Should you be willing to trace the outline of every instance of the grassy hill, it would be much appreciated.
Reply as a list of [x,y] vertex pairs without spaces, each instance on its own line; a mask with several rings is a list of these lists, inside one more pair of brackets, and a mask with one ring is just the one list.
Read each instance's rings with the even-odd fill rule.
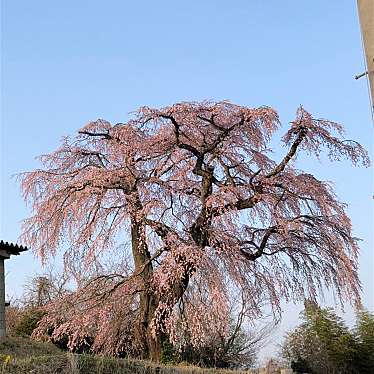
[[79,355],[67,353],[60,350],[52,344],[46,343],[36,342],[26,338],[8,338],[4,339],[0,339],[0,355],[1,361],[0,366],[1,370],[0,373],[25,374],[115,374],[223,374],[239,374],[245,372],[225,370],[205,369],[189,366],[160,366],[146,361],[121,359],[89,355]]

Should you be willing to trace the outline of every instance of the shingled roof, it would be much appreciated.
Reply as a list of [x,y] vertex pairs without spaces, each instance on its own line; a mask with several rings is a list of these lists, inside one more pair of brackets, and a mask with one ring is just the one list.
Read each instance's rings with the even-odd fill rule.
[[28,250],[28,248],[24,246],[21,246],[16,244],[5,242],[2,239],[0,242],[0,250],[4,250],[5,251],[11,255],[19,255],[20,253]]

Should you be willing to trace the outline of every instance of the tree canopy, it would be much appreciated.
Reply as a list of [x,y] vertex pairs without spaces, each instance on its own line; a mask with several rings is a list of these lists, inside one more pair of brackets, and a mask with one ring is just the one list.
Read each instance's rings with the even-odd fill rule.
[[[316,299],[326,286],[335,290],[341,300],[346,299],[359,303],[359,281],[357,273],[358,245],[343,203],[338,200],[330,184],[296,167],[294,160],[300,151],[318,157],[324,150],[332,161],[348,159],[354,164],[369,165],[367,153],[357,142],[343,139],[343,126],[328,120],[315,118],[302,107],[298,108],[296,117],[281,140],[286,151],[280,160],[273,160],[270,142],[280,124],[277,112],[269,107],[250,108],[226,102],[184,102],[160,109],[141,107],[127,123],[112,124],[102,119],[86,124],[74,138],[67,137],[57,151],[40,157],[44,168],[23,174],[21,178],[24,197],[31,205],[33,215],[24,222],[22,239],[44,259],[53,254],[61,247],[66,248],[67,267],[74,267],[75,262],[94,263],[100,254],[115,247],[119,242],[130,241],[132,261],[125,271],[100,277],[79,288],[75,299],[84,300],[70,318],[55,324],[55,335],[62,331],[71,338],[71,344],[86,336],[88,327],[96,324],[99,310],[101,335],[96,344],[107,344],[110,340],[111,308],[121,309],[124,315],[136,310],[131,328],[135,327],[136,344],[154,359],[160,358],[160,338],[166,334],[171,342],[181,342],[180,333],[187,331],[190,342],[194,345],[204,344],[205,332],[212,326],[223,334],[227,333],[232,295],[240,295],[248,318],[259,316],[263,303],[270,303],[275,311],[279,311],[281,300]],[[83,326],[81,332],[70,333],[76,325]],[[120,340],[112,346],[131,344]]]

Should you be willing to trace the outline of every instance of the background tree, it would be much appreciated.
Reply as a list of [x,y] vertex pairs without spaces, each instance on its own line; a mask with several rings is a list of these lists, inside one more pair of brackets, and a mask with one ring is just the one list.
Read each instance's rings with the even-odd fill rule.
[[[199,366],[243,369],[250,368],[255,365],[260,348],[264,345],[270,333],[278,321],[267,322],[265,318],[262,321],[256,320],[256,329],[253,328],[254,320],[250,326],[248,323],[246,306],[241,298],[233,304],[228,313],[229,325],[227,331],[214,328],[214,322],[211,323],[207,322],[203,324],[208,328],[202,332],[200,345],[195,344],[190,335],[188,312],[183,314],[177,324],[177,332],[178,336],[174,338],[174,345],[167,340],[166,345],[168,356],[163,352],[164,361],[179,361],[188,362]],[[206,306],[205,313],[202,317],[207,319],[214,320],[217,315]]]
[[363,310],[358,310],[356,318],[356,323],[354,331],[355,336],[357,343],[358,350],[358,354],[359,372],[364,374],[368,374],[374,372],[374,316],[371,312]]
[[250,330],[245,326],[238,327],[233,321],[229,328],[229,333],[224,336],[219,335],[215,330],[210,331],[209,338],[204,345],[196,347],[191,344],[184,344],[181,351],[177,352],[173,346],[173,351],[177,361],[188,362],[200,366],[220,368],[243,369],[248,369],[254,367],[257,362],[257,357],[260,349],[266,341],[269,325],[265,328],[255,331],[254,329]]
[[69,276],[65,273],[58,273],[52,269],[48,269],[42,274],[34,277],[24,285],[24,290],[22,298],[22,305],[26,308],[39,308],[44,306],[56,299],[61,297],[69,291],[67,287],[69,280]]
[[331,309],[323,309],[314,303],[307,302],[303,314],[303,323],[293,331],[288,334],[283,345],[283,356],[291,363],[291,367],[298,373],[308,372],[317,374],[354,373],[371,373],[374,369],[374,361],[372,360],[374,352],[374,347],[372,343],[373,330],[373,323],[374,319],[372,314],[366,311],[358,311],[356,326],[354,330],[350,330],[344,323],[342,319],[335,314]]
[[68,277],[64,274],[60,274],[50,269],[44,273],[31,278],[24,286],[24,292],[20,298],[12,300],[9,307],[6,308],[7,335],[12,336],[31,336],[38,323],[46,313],[43,307],[60,298],[68,292],[67,287]]
[[[280,299],[316,298],[325,286],[334,288],[341,299],[347,298],[359,303],[359,283],[357,273],[358,246],[342,203],[338,201],[330,185],[305,172],[296,169],[293,159],[301,149],[318,156],[325,146],[331,160],[349,159],[354,163],[370,164],[366,153],[358,143],[342,139],[343,130],[340,125],[327,120],[314,118],[302,108],[298,109],[296,118],[282,140],[287,149],[280,161],[271,160],[269,142],[280,124],[277,113],[269,107],[249,108],[228,103],[179,103],[162,109],[141,108],[129,122],[113,125],[103,120],[88,123],[74,139],[67,138],[56,152],[40,157],[45,168],[21,175],[24,198],[31,202],[34,215],[25,220],[22,239],[44,259],[64,244],[69,257],[78,259],[86,264],[94,263],[100,253],[114,247],[118,241],[130,239],[133,262],[132,274],[117,274],[110,279],[111,287],[102,289],[123,302],[124,313],[133,304],[138,314],[134,323],[140,351],[156,360],[160,358],[162,338],[165,334],[174,344],[178,323],[187,317],[190,340],[196,346],[203,343],[207,322],[223,333],[228,333],[231,291],[239,288],[245,301],[248,318],[259,317],[263,300],[267,300],[275,311],[280,311]],[[97,317],[91,308],[81,314],[82,326]],[[215,320],[200,319],[206,305],[211,310]],[[82,286],[78,292],[84,297],[88,288]],[[107,333],[103,324],[102,335]]]

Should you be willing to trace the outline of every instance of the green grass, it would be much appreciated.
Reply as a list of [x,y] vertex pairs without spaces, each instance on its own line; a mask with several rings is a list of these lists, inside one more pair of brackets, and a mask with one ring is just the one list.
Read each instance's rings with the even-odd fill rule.
[[52,344],[46,343],[36,342],[26,338],[8,338],[4,339],[0,339],[0,357],[12,356],[10,362],[6,364],[0,364],[0,374],[21,374],[234,374],[244,373],[244,372],[225,370],[206,369],[190,366],[162,366],[146,361],[121,359],[83,354],[79,355],[67,353],[60,350]]
[[63,353],[57,347],[50,343],[38,342],[32,340],[28,338],[18,337],[11,337],[7,338],[0,338],[0,354],[5,355],[10,355],[14,357],[22,358],[30,356],[57,355]]

